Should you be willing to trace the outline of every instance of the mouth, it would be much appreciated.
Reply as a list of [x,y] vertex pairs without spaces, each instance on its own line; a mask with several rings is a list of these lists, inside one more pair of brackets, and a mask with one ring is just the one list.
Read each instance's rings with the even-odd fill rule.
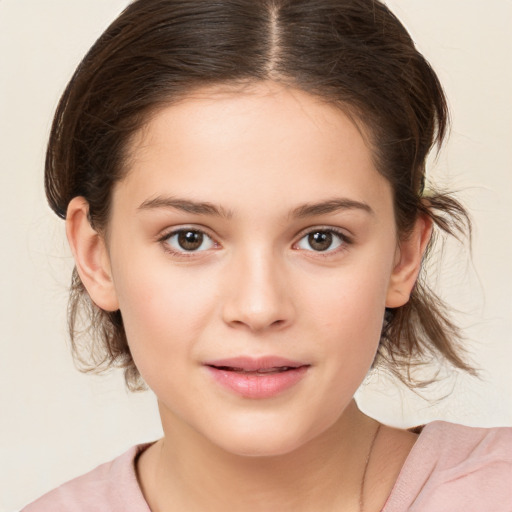
[[277,357],[252,358],[244,357],[207,362],[204,365],[217,383],[230,391],[247,398],[269,398],[279,394],[299,383],[307,373],[311,365],[307,363],[293,361]]
[[206,365],[215,369],[220,370],[233,372],[241,374],[256,375],[266,375],[290,371],[307,365],[296,366],[298,367],[291,366],[287,366],[267,368],[261,368],[254,370],[247,370],[243,368],[224,366]]
[[267,356],[255,358],[251,357],[241,356],[236,358],[223,359],[212,361],[207,361],[204,365],[221,370],[242,373],[264,374],[284,372],[296,369],[305,366],[311,366],[307,363],[275,356]]

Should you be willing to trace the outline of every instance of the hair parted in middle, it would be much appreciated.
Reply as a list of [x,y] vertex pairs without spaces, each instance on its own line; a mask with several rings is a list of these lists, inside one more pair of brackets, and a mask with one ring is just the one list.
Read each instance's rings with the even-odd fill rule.
[[[130,156],[130,141],[159,109],[185,98],[198,89],[221,85],[237,90],[257,82],[269,80],[310,93],[347,113],[365,135],[377,169],[390,183],[393,191],[394,209],[399,238],[406,238],[420,214],[432,218],[436,231],[458,236],[471,228],[465,209],[448,194],[433,192],[424,197],[426,156],[436,144],[441,145],[447,130],[448,118],[446,99],[436,74],[415,46],[405,28],[382,2],[375,0],[136,0],[110,25],[81,62],[63,94],[54,119],[46,157],[45,184],[49,205],[63,219],[71,198],[82,195],[88,202],[91,225],[101,234],[107,230],[113,185],[123,178]],[[463,359],[459,333],[441,299],[430,290],[421,274],[406,305],[387,311],[376,363],[385,362],[387,368],[410,386],[423,384],[411,378],[410,367],[440,356],[457,368],[473,372]],[[130,354],[120,311],[103,311],[92,302],[75,269],[73,274],[69,306],[69,326],[75,357],[84,371],[100,370],[115,366],[124,367],[127,386],[133,390],[145,387]]]

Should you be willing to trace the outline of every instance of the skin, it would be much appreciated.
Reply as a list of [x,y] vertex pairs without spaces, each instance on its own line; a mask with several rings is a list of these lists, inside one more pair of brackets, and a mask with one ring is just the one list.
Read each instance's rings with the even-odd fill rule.
[[[105,310],[121,310],[132,355],[140,372],[157,397],[165,437],[147,450],[138,461],[137,470],[143,494],[154,512],[181,510],[320,510],[359,511],[359,494],[368,451],[377,430],[377,422],[358,411],[352,397],[369,370],[377,350],[385,307],[398,307],[406,303],[418,273],[431,225],[420,217],[410,237],[398,243],[390,184],[376,171],[371,152],[360,130],[343,112],[303,92],[271,83],[260,83],[242,91],[208,89],[157,112],[133,140],[126,175],[114,188],[111,216],[106,236],[93,230],[87,220],[87,201],[75,197],[68,208],[67,232],[80,276],[95,303]],[[205,361],[242,355],[255,357],[275,355],[310,364],[303,380],[285,392],[267,399],[244,398],[217,384],[203,365]],[[411,433],[382,426],[372,452],[365,484],[365,510],[380,510],[416,437]],[[205,232],[200,249],[186,252],[170,233],[183,227]],[[176,199],[215,204],[220,213],[185,211],[170,204]],[[327,250],[318,251],[307,234],[338,230]],[[310,211],[295,217],[299,207],[341,199],[343,207],[330,211]]]

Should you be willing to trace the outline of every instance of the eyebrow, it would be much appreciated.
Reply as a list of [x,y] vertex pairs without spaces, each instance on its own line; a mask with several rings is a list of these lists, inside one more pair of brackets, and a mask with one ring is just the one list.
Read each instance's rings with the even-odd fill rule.
[[223,207],[215,205],[209,202],[200,202],[172,197],[166,197],[158,196],[158,197],[146,200],[138,208],[138,210],[169,209],[179,210],[184,212],[199,215],[207,215],[221,217],[228,219],[232,218],[233,213],[224,209]]
[[296,218],[303,218],[311,216],[330,214],[345,210],[360,210],[369,214],[374,215],[373,209],[366,203],[346,198],[333,198],[328,200],[314,203],[308,203],[300,206],[291,211],[290,216]]
[[[179,210],[188,213],[200,215],[214,216],[229,219],[233,218],[233,212],[225,209],[221,206],[208,202],[201,202],[173,197],[166,197],[158,196],[158,197],[146,200],[138,208],[138,210],[171,209]],[[294,208],[289,214],[289,218],[304,218],[312,216],[330,214],[345,210],[359,210],[372,215],[375,213],[370,206],[363,202],[345,198],[333,198],[315,203],[307,203]]]

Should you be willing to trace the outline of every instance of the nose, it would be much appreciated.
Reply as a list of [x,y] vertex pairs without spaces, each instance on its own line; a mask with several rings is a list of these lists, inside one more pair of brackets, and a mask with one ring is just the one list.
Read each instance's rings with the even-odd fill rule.
[[230,262],[229,281],[223,307],[223,320],[232,328],[247,329],[253,332],[261,332],[270,329],[281,329],[292,323],[295,312],[290,285],[284,267],[284,263],[280,262],[270,254],[254,253],[241,256]]

